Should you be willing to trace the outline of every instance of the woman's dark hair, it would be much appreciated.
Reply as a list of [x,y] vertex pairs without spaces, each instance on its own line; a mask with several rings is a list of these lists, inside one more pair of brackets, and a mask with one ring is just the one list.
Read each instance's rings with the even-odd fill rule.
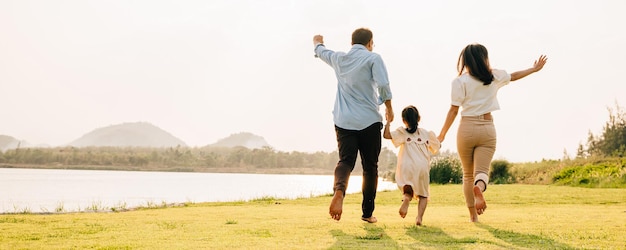
[[413,133],[417,131],[418,127],[418,123],[420,119],[419,110],[418,112],[417,108],[411,105],[403,109],[402,113],[402,117],[403,121],[405,121],[408,127],[407,129],[406,127],[406,131],[412,134]]
[[485,84],[483,85],[489,85],[493,80],[493,75],[489,66],[488,59],[488,52],[486,48],[482,45],[478,44],[470,44],[464,48],[459,57],[457,65],[457,69],[460,75],[462,74],[465,68],[467,68],[469,74],[477,78]]
[[360,44],[365,46],[372,40],[373,36],[373,34],[369,29],[365,28],[360,28],[355,30],[352,34],[352,44]]

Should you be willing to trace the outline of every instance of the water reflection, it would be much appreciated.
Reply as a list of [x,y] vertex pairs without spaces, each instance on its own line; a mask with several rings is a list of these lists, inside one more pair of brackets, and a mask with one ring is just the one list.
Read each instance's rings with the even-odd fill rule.
[[[167,203],[231,201],[248,200],[270,196],[278,198],[296,198],[317,196],[332,193],[333,176],[319,175],[236,174],[228,173],[187,173],[165,172],[74,170],[22,169],[0,168],[0,212],[66,212],[77,211],[121,209]],[[352,176],[347,193],[359,193],[362,180],[360,176]],[[392,190],[397,188],[395,183],[379,180],[379,190]]]

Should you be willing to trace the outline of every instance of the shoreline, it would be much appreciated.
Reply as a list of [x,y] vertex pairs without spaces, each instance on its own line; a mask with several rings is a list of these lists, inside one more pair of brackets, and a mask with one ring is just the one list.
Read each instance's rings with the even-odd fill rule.
[[[157,172],[170,172],[193,173],[236,173],[259,174],[291,174],[314,175],[334,175],[334,169],[332,170],[317,168],[246,168],[238,167],[216,168],[188,167],[180,167],[176,166],[170,167],[155,166],[155,167],[146,166],[142,167],[134,166],[114,166],[92,165],[46,165],[24,164],[0,164],[0,168],[29,169],[47,169],[70,170],[93,170],[116,171],[134,171]],[[360,173],[356,168],[353,173]]]

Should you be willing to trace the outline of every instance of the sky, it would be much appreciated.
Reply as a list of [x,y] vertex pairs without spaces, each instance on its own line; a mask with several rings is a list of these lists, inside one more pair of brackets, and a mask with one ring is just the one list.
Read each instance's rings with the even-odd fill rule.
[[[148,0],[64,0],[1,0],[0,8],[0,133],[34,144],[62,146],[98,128],[130,122],[148,122],[170,133],[193,147],[211,144],[232,134],[249,132],[263,137],[278,151],[329,152],[337,149],[332,113],[337,83],[332,68],[313,56],[313,35],[322,34],[328,49],[349,51],[351,31],[365,26],[374,32],[375,52],[382,56],[388,70],[396,118],[391,128],[401,127],[401,109],[414,104],[422,115],[421,127],[439,133],[450,105],[450,83],[457,76],[456,65],[460,51],[468,44],[479,43],[487,47],[492,67],[512,72],[529,68],[542,53],[549,57],[543,70],[502,88],[498,94],[501,110],[493,112],[498,135],[495,158],[516,162],[526,162],[575,156],[579,144],[585,144],[589,133],[599,135],[609,116],[608,108],[626,105],[626,83],[623,76],[626,68],[626,14],[626,1],[616,0],[585,1],[553,0],[500,1],[496,0],[474,1],[459,0],[425,1],[246,0],[176,1]],[[443,142],[443,150],[456,151],[455,137],[459,122],[458,116]],[[388,140],[383,140],[383,146],[396,151]]]

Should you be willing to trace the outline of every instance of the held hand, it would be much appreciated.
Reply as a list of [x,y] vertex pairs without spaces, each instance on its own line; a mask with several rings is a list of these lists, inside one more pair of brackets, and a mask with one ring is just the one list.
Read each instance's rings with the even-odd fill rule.
[[533,67],[534,72],[540,71],[543,67],[547,61],[547,59],[546,55],[541,55],[538,60],[535,61]]
[[391,123],[394,119],[394,115],[393,110],[387,109],[386,108],[386,113],[385,115],[387,123]]
[[444,135],[440,135],[437,137],[440,143],[442,143],[444,141],[445,137]]
[[321,43],[323,44],[324,43],[323,40],[323,36],[321,35],[315,35],[313,38],[313,42],[314,44]]

